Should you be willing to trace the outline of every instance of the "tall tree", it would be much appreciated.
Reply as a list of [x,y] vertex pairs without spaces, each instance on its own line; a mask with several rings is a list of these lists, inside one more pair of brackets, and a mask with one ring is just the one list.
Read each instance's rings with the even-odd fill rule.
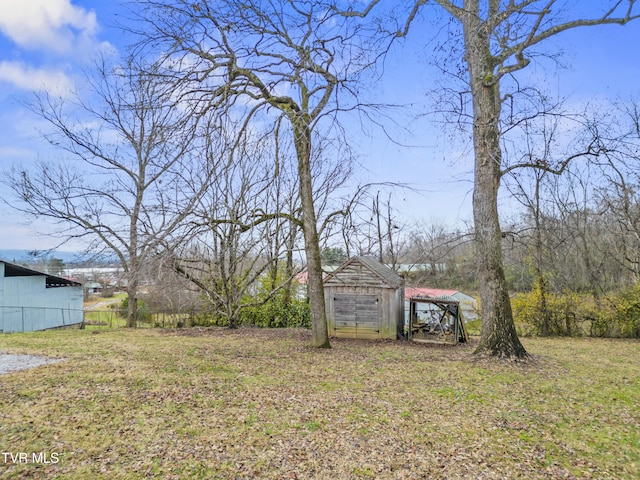
[[198,195],[205,190],[209,173],[192,160],[195,122],[181,115],[175,107],[174,93],[158,82],[153,75],[140,74],[140,67],[132,63],[114,66],[105,62],[98,64],[95,75],[89,79],[91,96],[87,98],[78,93],[72,98],[58,99],[42,94],[32,106],[33,111],[48,123],[51,128],[46,137],[50,144],[69,155],[66,162],[61,159],[50,159],[34,168],[15,166],[7,177],[7,182],[14,191],[17,201],[11,206],[29,215],[53,219],[60,227],[59,234],[66,240],[82,238],[88,241],[88,251],[106,253],[117,258],[126,275],[128,286],[128,327],[136,327],[138,293],[143,265],[161,243],[175,235]]
[[[498,190],[504,173],[501,140],[503,133],[501,126],[503,102],[515,98],[501,91],[501,87],[518,72],[530,64],[530,55],[536,54],[535,48],[549,39],[565,31],[579,27],[609,24],[623,25],[638,17],[635,0],[614,0],[602,2],[600,6],[582,10],[572,9],[571,2],[551,0],[435,0],[431,2],[416,0],[410,4],[404,27],[398,31],[398,36],[405,35],[418,14],[429,11],[427,7],[439,6],[462,32],[463,46],[460,53],[466,65],[468,84],[472,104],[473,144],[475,156],[474,174],[473,210],[483,324],[481,338],[475,353],[503,357],[524,358],[527,353],[516,335],[503,266],[501,243],[502,234],[498,214]],[[349,11],[342,14],[348,16],[366,16],[383,0],[371,0],[362,11]],[[574,11],[580,11],[580,18],[571,18]]]
[[317,219],[311,163],[314,149],[314,136],[323,128],[331,130],[337,111],[354,107],[352,83],[368,64],[369,53],[375,50],[371,44],[365,45],[358,33],[360,27],[352,25],[339,14],[331,1],[319,0],[294,2],[286,0],[222,0],[216,1],[169,0],[141,2],[143,22],[141,47],[164,52],[160,63],[166,67],[165,77],[192,88],[190,98],[198,102],[199,108],[214,109],[242,117],[249,130],[252,121],[282,121],[288,128],[277,132],[291,136],[296,151],[302,226],[308,271],[308,293],[310,302],[314,346],[330,347],[326,321]]

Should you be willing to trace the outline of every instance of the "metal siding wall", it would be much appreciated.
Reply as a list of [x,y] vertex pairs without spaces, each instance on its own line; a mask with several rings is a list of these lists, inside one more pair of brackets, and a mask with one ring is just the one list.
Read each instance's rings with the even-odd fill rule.
[[5,278],[5,301],[4,305],[12,306],[39,307],[46,306],[46,300],[43,296],[45,289],[45,276],[31,277],[9,277]]
[[0,328],[3,332],[7,333],[12,332],[18,332],[22,331],[22,310],[14,308],[10,309],[3,307],[1,312],[2,318],[2,323],[0,324]]
[[[0,283],[3,287],[0,293],[0,306],[5,307],[1,309],[0,331],[9,332],[16,332],[40,330],[81,323],[83,319],[83,297],[82,286],[75,286],[46,288],[46,276],[12,277],[4,278],[4,263],[2,263],[2,276]],[[29,307],[27,308],[10,308],[6,307]]]
[[30,311],[19,308],[14,308],[8,309],[7,307],[13,307],[34,306],[32,303],[35,298],[26,297],[28,301],[26,305],[22,302],[26,292],[30,292],[32,297],[35,297],[34,284],[31,277],[5,277],[4,299],[3,318],[3,332],[13,332],[32,331],[27,327],[33,319],[28,315],[36,313],[35,309]]
[[2,311],[1,308],[4,305],[6,305],[5,301],[4,292],[4,287],[5,279],[4,274],[5,270],[5,266],[4,262],[0,262],[0,327],[0,331],[5,331],[5,316]]

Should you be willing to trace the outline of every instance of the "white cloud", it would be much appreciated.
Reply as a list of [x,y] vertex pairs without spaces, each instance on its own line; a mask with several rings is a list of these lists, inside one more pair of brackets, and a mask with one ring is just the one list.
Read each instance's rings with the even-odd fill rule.
[[78,46],[87,42],[92,43],[98,27],[95,13],[73,5],[70,0],[1,0],[0,5],[0,31],[20,47],[28,49],[42,49],[59,53],[67,53],[73,50],[77,50]]
[[35,68],[27,65],[21,62],[0,61],[0,82],[7,82],[22,90],[33,91],[46,91],[57,96],[67,96],[73,87],[73,83],[70,78],[61,71],[43,68]]

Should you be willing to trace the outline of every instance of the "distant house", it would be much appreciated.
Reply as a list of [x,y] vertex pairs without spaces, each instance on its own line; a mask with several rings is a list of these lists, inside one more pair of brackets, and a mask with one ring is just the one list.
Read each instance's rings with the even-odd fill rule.
[[404,279],[392,270],[372,257],[353,257],[324,278],[325,304],[329,334],[338,337],[374,339],[397,339],[403,335],[404,323]]
[[103,286],[101,283],[97,282],[90,282],[86,284],[85,283],[85,288],[88,294],[97,294],[102,292],[103,290]]
[[405,319],[408,324],[409,306],[409,299],[412,297],[450,297],[459,302],[460,308],[464,322],[470,322],[478,319],[479,315],[479,305],[477,300],[473,297],[456,290],[440,289],[417,287],[406,287],[404,296],[405,298]]
[[0,330],[6,333],[13,332],[24,332],[49,329],[73,325],[80,325],[83,321],[83,289],[80,283],[64,278],[40,272],[14,264],[0,260]]

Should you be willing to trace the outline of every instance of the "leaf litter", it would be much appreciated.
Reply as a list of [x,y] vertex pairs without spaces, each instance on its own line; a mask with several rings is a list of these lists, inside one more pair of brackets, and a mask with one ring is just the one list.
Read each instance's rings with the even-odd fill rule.
[[57,332],[49,337],[24,335],[2,338],[2,348],[69,358],[66,362],[0,376],[0,444],[6,452],[58,452],[61,460],[55,464],[14,464],[0,461],[0,478],[72,478],[355,479],[464,479],[637,478],[639,473],[640,395],[638,341],[601,342],[582,339],[524,339],[534,361],[519,364],[472,357],[474,345],[440,346],[388,341],[332,340],[332,350],[311,349],[308,330],[214,329],[112,330],[90,336],[81,331]]

